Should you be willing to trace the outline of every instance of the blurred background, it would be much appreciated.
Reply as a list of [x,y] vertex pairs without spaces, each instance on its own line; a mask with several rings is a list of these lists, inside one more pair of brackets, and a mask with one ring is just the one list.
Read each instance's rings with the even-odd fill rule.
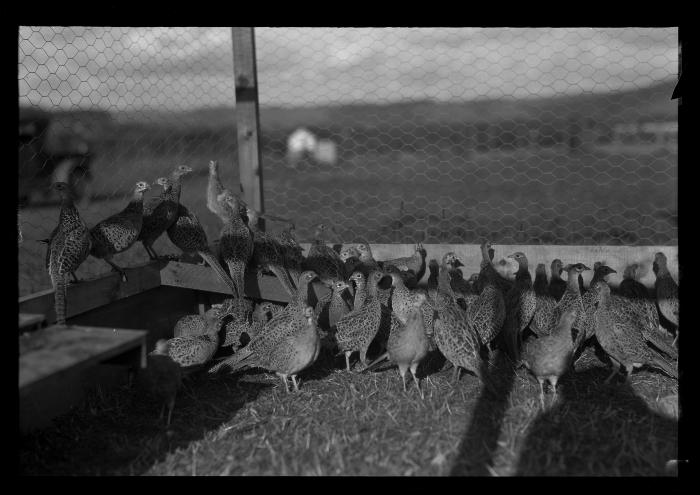
[[[299,241],[310,242],[316,222],[334,224],[339,242],[404,243],[479,243],[485,236],[498,244],[623,245],[677,245],[677,102],[670,99],[679,73],[678,28],[517,28],[255,28],[265,212],[295,220]],[[211,242],[218,237],[220,221],[204,207],[208,162],[218,159],[223,182],[235,191],[239,190],[231,28],[24,27],[19,28],[18,75],[20,116],[19,145],[18,223],[23,241],[19,247],[19,286],[21,295],[51,287],[44,265],[45,245],[35,241],[47,237],[57,222],[59,206],[47,189],[53,180],[68,180],[79,197],[79,210],[89,226],[124,208],[135,182],[167,175],[176,165],[187,164],[196,170],[184,183],[181,201],[197,214]],[[115,263],[128,266],[149,260],[140,244],[115,257]],[[77,272],[82,279],[110,270],[105,262],[91,258]],[[179,252],[164,236],[154,245],[159,253]],[[267,222],[270,231],[283,225]]]

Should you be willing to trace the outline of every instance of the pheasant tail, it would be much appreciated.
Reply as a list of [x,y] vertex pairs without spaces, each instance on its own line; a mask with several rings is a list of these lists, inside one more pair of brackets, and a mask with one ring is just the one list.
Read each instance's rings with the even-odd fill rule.
[[290,297],[293,300],[297,292],[288,272],[285,267],[271,263],[270,268],[271,270],[279,280],[283,287]]
[[208,373],[213,374],[217,373],[223,369],[231,373],[246,366],[248,363],[246,362],[249,357],[253,355],[252,350],[245,348],[243,348],[228,358],[221,361],[208,369]]
[[211,252],[207,252],[199,251],[198,254],[209,264],[219,277],[231,290],[234,297],[237,297],[241,296],[238,291],[237,287],[221,265],[215,257]]
[[65,325],[66,321],[67,283],[66,279],[68,274],[57,274],[52,276],[54,288],[55,309],[56,315],[56,323],[59,325]]

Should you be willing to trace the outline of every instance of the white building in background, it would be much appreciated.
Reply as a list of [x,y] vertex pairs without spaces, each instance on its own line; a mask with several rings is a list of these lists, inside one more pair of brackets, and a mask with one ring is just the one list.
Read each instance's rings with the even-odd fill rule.
[[334,165],[337,160],[337,148],[333,141],[326,139],[319,139],[311,132],[304,128],[298,128],[287,138],[287,154],[288,162],[291,167],[296,167],[300,160],[305,157],[309,157],[317,163],[327,165]]

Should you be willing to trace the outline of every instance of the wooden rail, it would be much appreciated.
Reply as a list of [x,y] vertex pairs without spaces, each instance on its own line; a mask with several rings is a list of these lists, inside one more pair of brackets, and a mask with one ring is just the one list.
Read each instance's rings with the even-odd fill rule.
[[232,37],[234,64],[236,101],[235,112],[237,125],[239,177],[244,199],[248,205],[253,207],[260,212],[264,212],[263,189],[262,185],[263,177],[259,138],[260,134],[257,77],[254,31],[253,27],[232,27]]

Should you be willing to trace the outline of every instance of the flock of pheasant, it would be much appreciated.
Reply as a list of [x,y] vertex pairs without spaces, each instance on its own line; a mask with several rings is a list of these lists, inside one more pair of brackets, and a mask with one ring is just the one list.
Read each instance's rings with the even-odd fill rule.
[[[525,365],[539,381],[541,404],[545,408],[545,381],[556,391],[557,380],[574,365],[585,345],[593,344],[613,367],[607,382],[623,368],[627,373],[646,365],[677,379],[678,285],[669,273],[666,255],[657,252],[652,265],[656,278],[655,299],[636,278],[636,265],[629,266],[617,291],[613,294],[605,278],[616,270],[597,261],[589,288],[584,290],[581,272],[592,269],[580,262],[552,261],[549,281],[544,263],[536,266],[534,283],[526,255],[519,251],[494,263],[494,249],[488,241],[481,244],[481,271],[464,280],[459,258],[452,252],[426,263],[427,253],[419,243],[411,257],[380,261],[374,259],[369,243],[344,245],[338,252],[326,244],[327,226],[320,224],[306,257],[294,236],[294,225],[273,234],[258,229],[258,218],[265,218],[220,183],[216,162],[210,162],[206,207],[222,221],[218,253],[211,252],[204,230],[195,215],[179,202],[183,177],[193,169],[180,165],[167,177],[158,178],[155,183],[163,188],[159,196],[144,203],[143,196],[150,184],[138,181],[128,207],[89,229],[79,216],[66,183],[54,184],[62,199],[59,223],[49,238],[46,265],[54,287],[57,324],[65,324],[67,279],[89,255],[103,259],[126,278],[124,272],[111,259],[140,240],[151,259],[159,258],[152,245],[164,233],[184,253],[198,253],[230,289],[233,296],[201,315],[186,315],[177,322],[172,339],[159,341],[150,355],[144,381],[163,401],[163,410],[168,405],[168,425],[182,376],[204,367],[211,373],[232,372],[259,367],[277,373],[289,393],[289,378],[295,391],[299,389],[297,374],[312,365],[323,351],[344,355],[347,372],[351,370],[350,356],[358,350],[362,372],[372,369],[385,360],[397,365],[406,391],[406,376],[409,371],[423,399],[417,367],[430,353],[438,351],[454,366],[456,381],[462,368],[475,375],[489,391],[497,393],[489,373],[496,349],[503,350],[515,365]],[[244,275],[247,269],[275,274],[291,299],[285,307],[266,302],[255,305],[244,297]],[[373,341],[385,351],[371,363],[366,356]],[[224,358],[215,358],[221,347],[234,351]],[[669,334],[660,324],[660,315],[673,333]],[[427,286],[417,287],[428,270]],[[316,290],[319,282],[329,290]]]

